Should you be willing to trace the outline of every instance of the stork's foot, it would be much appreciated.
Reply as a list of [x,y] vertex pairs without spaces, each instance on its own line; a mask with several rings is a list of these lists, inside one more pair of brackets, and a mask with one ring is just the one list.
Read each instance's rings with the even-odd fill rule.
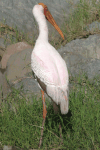
[[45,91],[41,90],[42,95],[43,109],[43,120],[42,124],[41,135],[39,143],[39,149],[41,147],[43,136],[44,126],[46,118],[46,115],[47,113],[45,101],[44,92]]
[[42,127],[41,131],[41,135],[39,143],[39,149],[41,147],[43,136],[44,127],[45,121],[46,118],[43,118]]

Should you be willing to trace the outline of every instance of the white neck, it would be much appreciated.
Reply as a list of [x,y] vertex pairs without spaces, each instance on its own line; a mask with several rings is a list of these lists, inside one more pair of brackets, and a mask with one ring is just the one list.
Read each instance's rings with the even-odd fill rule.
[[39,35],[37,40],[43,40],[48,41],[48,29],[46,19],[43,13],[41,11],[41,15],[40,13],[38,18],[36,18],[37,23],[38,21],[39,29]]

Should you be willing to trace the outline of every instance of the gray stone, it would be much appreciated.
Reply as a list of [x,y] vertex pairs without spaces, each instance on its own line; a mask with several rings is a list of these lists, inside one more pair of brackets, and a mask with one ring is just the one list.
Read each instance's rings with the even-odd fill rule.
[[0,47],[5,48],[4,39],[5,38],[0,38]]
[[10,81],[19,80],[19,78],[24,78],[27,74],[27,77],[30,73],[31,71],[32,73],[31,69],[31,65],[30,67],[31,63],[31,57],[32,49],[26,49],[22,51],[14,54],[15,55],[12,55],[8,61],[7,68],[7,79]]
[[91,61],[87,63],[87,67],[85,68],[85,72],[86,72],[90,80],[91,78],[92,80],[97,77],[99,77],[100,79],[100,60],[96,59],[95,60],[91,60]]
[[3,150],[12,150],[12,146],[8,146],[4,145]]
[[58,50],[59,52],[62,56],[66,62],[68,67],[69,72],[72,76],[79,75],[81,73],[86,73],[89,79],[92,78],[92,80],[95,76],[96,75],[100,76],[100,49],[99,51],[100,43],[100,35],[92,35],[90,36],[86,39],[78,39],[74,40],[67,44],[63,47],[60,47],[62,48]]
[[0,38],[0,57],[2,57],[5,51],[5,47],[6,47],[4,43],[4,39],[2,38]]
[[[36,2],[36,0],[18,0],[12,1],[14,0],[1,0],[0,3],[0,21],[4,22],[11,27],[17,27],[19,30],[25,32],[23,33],[28,33],[28,35],[32,36],[33,30],[36,34],[37,32],[37,28],[38,30],[35,19],[33,17],[32,10],[34,6],[35,5],[41,1]],[[42,0],[41,2],[47,5],[51,13],[55,19],[58,24],[59,22],[59,27],[63,22],[65,17],[69,18],[68,17],[68,13],[69,14],[72,9],[72,12],[75,8],[74,6],[80,1],[78,0],[72,0],[72,4],[71,5],[70,1],[63,0]],[[51,28],[52,28],[52,34],[54,31],[52,26],[51,26],[48,27]]]
[[93,32],[97,30],[97,29],[100,30],[100,22],[96,21],[93,22],[86,27],[86,30],[89,31]]
[[40,89],[37,84],[37,81],[33,79],[35,78],[30,77],[30,78],[25,77],[27,78],[23,78],[21,81],[16,83],[14,87],[18,89],[22,88],[20,87],[22,86],[25,93],[34,93],[34,95],[38,95]]
[[8,61],[7,66],[7,79],[9,80],[9,84],[17,89],[20,89],[21,85],[23,88],[24,93],[26,93],[28,97],[32,96],[32,95],[40,97],[41,93],[37,83],[34,79],[33,76],[31,68],[31,57],[32,49],[27,49],[23,50],[12,55]]
[[13,44],[8,46],[1,60],[1,65],[3,70],[4,69],[7,67],[7,63],[9,59],[9,57],[15,53],[16,53],[29,48],[31,48],[33,47],[28,44],[24,42],[18,42],[20,43]]

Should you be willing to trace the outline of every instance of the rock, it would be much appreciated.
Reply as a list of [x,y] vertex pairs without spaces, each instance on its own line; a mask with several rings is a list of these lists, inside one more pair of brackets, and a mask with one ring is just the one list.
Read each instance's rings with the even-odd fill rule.
[[7,66],[7,71],[6,76],[7,74],[7,79],[9,80],[9,84],[17,89],[18,89],[22,86],[23,86],[23,90],[25,94],[26,93],[28,97],[32,96],[32,95],[36,96],[35,95],[39,97],[41,96],[40,88],[39,88],[37,83],[34,79],[31,68],[31,57],[32,49],[25,49],[25,50],[18,52],[12,55],[8,61]]
[[[17,89],[20,89],[22,87],[23,92],[27,94],[25,96],[30,99],[34,97],[35,96],[38,100],[41,96],[41,91],[36,80],[35,81],[33,77],[26,78],[28,77],[24,78],[23,77],[20,81],[15,83],[13,82],[12,86]],[[33,99],[32,100],[33,102]]]
[[11,44],[8,39],[9,38],[10,39],[9,35],[5,34],[7,35],[2,35],[2,37],[0,39],[0,48],[5,49],[8,45],[12,45]]
[[4,145],[3,150],[12,150],[12,146],[8,146]]
[[[29,36],[30,34],[30,38],[33,34],[33,30],[35,34],[37,31],[37,26],[35,21],[33,17],[32,10],[34,5],[36,5],[36,1],[34,0],[26,1],[28,0],[20,0],[22,1],[14,0],[16,1],[8,0],[1,0],[0,3],[0,22],[4,22],[11,27],[17,27],[19,30],[25,32],[23,33],[28,33]],[[50,2],[52,1],[46,0],[42,0],[43,3],[47,5],[51,13],[55,19],[57,23],[60,23],[59,26],[63,21],[66,16],[68,19],[68,13],[69,15],[70,11],[75,9],[75,5],[80,1],[78,0],[72,0],[72,4],[71,5],[70,1],[63,0],[63,2],[62,4],[62,0],[57,0]],[[49,28],[52,28],[52,33],[54,32],[53,28],[50,24]]]
[[86,64],[88,65],[84,67],[86,68],[84,69],[89,79],[93,80],[94,78],[99,77],[100,79],[100,59],[94,59],[96,60],[92,60]]
[[32,49],[26,49],[20,52],[14,53],[16,54],[12,55],[8,61],[7,68],[7,79],[11,82],[15,80],[18,80],[20,78],[26,78],[24,77],[32,75],[30,73],[32,72],[31,67],[31,57]]
[[[7,47],[6,51],[3,56],[1,60],[0,67],[0,89],[1,87],[0,92],[1,94],[3,90],[3,98],[6,97],[9,92],[11,92],[9,84],[8,85],[7,80],[8,78],[9,82],[10,82],[12,86],[12,83],[10,81],[11,80],[17,79],[16,77],[18,72],[19,74],[19,76],[20,74],[22,78],[24,75],[19,73],[22,73],[20,72],[21,70],[28,72],[26,71],[27,69],[28,70],[28,66],[25,66],[25,65],[24,63],[25,69],[26,67],[26,70],[25,70],[22,65],[21,64],[22,68],[20,68],[21,61],[20,63],[19,60],[18,59],[16,63],[15,59],[16,61],[16,54],[15,54],[15,58],[13,59],[11,59],[9,67],[6,70],[7,64],[7,63],[9,59],[14,53],[17,53],[28,48],[32,48],[31,46],[24,42],[18,42],[20,43],[13,44]],[[27,56],[23,54],[22,54],[24,57],[21,59],[19,59],[23,61],[22,62],[24,61],[25,62],[25,56],[26,58],[27,60]],[[15,61],[17,66],[14,66],[14,65]],[[9,77],[9,70],[11,74],[10,75]],[[28,59],[29,61],[30,63],[30,58]],[[18,63],[18,61],[19,62],[19,66]],[[18,70],[18,71],[15,70],[19,69]],[[6,75],[7,77],[7,78],[6,80]],[[21,57],[20,55],[19,57]],[[18,69],[17,67],[18,65]],[[13,67],[13,71],[12,69]],[[14,75],[14,79],[13,77]]]
[[4,39],[5,38],[0,38],[0,47],[5,48]]
[[93,32],[97,30],[97,29],[100,30],[100,22],[96,21],[93,22],[86,27],[86,30],[89,31]]
[[68,69],[70,73],[72,76],[79,75],[81,73],[86,73],[89,79],[93,79],[95,76],[96,75],[100,76],[100,52],[99,48],[100,42],[100,35],[92,35],[90,36],[86,39],[78,39],[74,40],[67,44],[63,47],[60,47],[62,48],[58,50],[59,52],[62,56],[66,62],[68,67]]
[[4,54],[1,61],[2,69],[5,69],[6,68],[9,57],[15,53],[16,53],[25,49],[32,48],[31,46],[24,42],[18,42],[20,43],[13,44],[8,46],[5,53]]
[[0,57],[2,57],[5,51],[5,47],[4,40],[3,38],[0,38]]

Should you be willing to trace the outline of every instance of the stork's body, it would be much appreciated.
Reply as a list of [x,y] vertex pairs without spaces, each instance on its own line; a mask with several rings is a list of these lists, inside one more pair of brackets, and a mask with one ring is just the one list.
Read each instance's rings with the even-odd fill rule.
[[[36,76],[40,81],[41,82],[45,84],[42,86],[42,88],[39,82],[39,84],[41,88],[47,93],[49,97],[51,97],[53,101],[57,104],[60,104],[61,112],[62,114],[66,114],[68,111],[68,73],[67,68],[65,62],[60,55],[56,50],[48,41],[48,29],[45,16],[44,17],[43,11],[43,7],[40,5],[35,5],[34,9],[33,7],[33,12],[34,16],[38,23],[39,27],[39,36],[37,40],[31,56],[31,63],[32,69]],[[43,87],[44,85],[46,86],[44,87]]]
[[[45,16],[43,12],[44,9],[43,6],[39,5],[35,5],[33,9],[33,14],[39,26],[39,36],[37,40],[31,56],[31,66],[33,71],[36,76],[39,85],[43,91],[47,93],[47,95],[58,105],[59,103],[61,111],[62,114],[66,114],[68,111],[68,73],[65,61],[64,61],[60,55],[56,50],[48,41],[48,29]],[[62,32],[60,32],[61,35],[64,39]],[[60,29],[57,27],[58,33]],[[51,20],[51,15],[50,18]]]

